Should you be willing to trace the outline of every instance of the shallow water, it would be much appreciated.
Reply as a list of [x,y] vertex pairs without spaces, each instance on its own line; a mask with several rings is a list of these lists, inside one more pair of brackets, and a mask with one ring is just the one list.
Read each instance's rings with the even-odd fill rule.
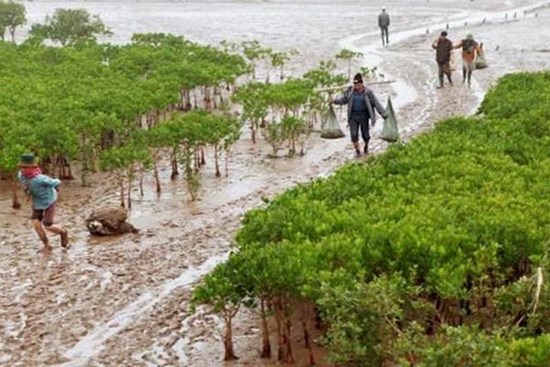
[[[42,365],[89,366],[221,366],[222,346],[217,330],[220,321],[201,310],[198,315],[190,315],[187,309],[190,291],[194,283],[226,256],[241,217],[246,210],[261,205],[261,196],[270,197],[297,183],[328,175],[353,156],[348,139],[324,140],[313,134],[304,157],[269,159],[271,148],[262,141],[253,146],[246,130],[229,157],[229,177],[215,178],[212,161],[208,155],[200,201],[190,204],[186,199],[185,186],[181,178],[170,183],[168,170],[162,171],[163,193],[159,198],[153,191],[152,179],[147,177],[144,198],[135,193],[130,221],[142,230],[141,234],[101,239],[90,238],[84,227],[84,219],[93,208],[106,203],[117,205],[118,192],[111,179],[98,174],[92,188],[81,188],[76,182],[64,183],[59,204],[59,218],[71,231],[72,248],[65,253],[58,247],[48,256],[36,252],[41,246],[26,222],[30,203],[23,203],[23,210],[10,210],[7,186],[0,185],[0,365],[19,366]],[[537,70],[550,67],[548,53],[550,15],[547,8],[523,14],[524,6],[537,7],[549,1],[476,1],[472,2],[438,1],[257,1],[136,2],[126,1],[39,1],[25,2],[30,22],[39,22],[58,7],[83,7],[100,16],[115,33],[110,42],[125,43],[134,32],[168,32],[183,35],[196,42],[211,43],[256,39],[266,46],[279,50],[300,49],[300,55],[288,68],[295,76],[316,66],[320,60],[331,58],[343,47],[362,52],[365,56],[354,65],[377,66],[386,79],[396,79],[395,83],[372,87],[382,101],[391,94],[397,108],[401,132],[405,140],[431,128],[439,118],[473,112],[485,92],[503,73],[519,70]],[[440,91],[434,89],[436,77],[431,41],[448,22],[450,39],[457,40],[469,30],[485,43],[490,69],[475,73],[472,90],[460,85],[459,75],[455,72],[456,87]],[[236,349],[241,359],[237,365],[257,365],[258,330],[251,315],[242,313],[236,326]],[[392,17],[389,47],[381,48],[375,17],[383,3]],[[374,152],[385,150],[387,143],[373,138]],[[380,122],[374,130],[374,138],[382,128]]]

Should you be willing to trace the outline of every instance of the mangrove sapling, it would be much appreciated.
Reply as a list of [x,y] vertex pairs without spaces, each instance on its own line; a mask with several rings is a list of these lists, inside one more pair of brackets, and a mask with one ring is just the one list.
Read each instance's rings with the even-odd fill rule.
[[9,179],[11,192],[12,192],[12,208],[15,209],[19,209],[21,206],[18,195],[18,191],[19,185],[17,181],[14,177],[10,177]]
[[[243,274],[246,274],[246,269],[240,267],[241,260],[236,257],[234,261],[231,256],[227,263],[221,264],[216,267],[193,292],[191,303],[191,311],[194,312],[197,306],[202,304],[210,306],[212,311],[221,315],[225,324],[225,332],[223,337],[224,349],[224,360],[228,361],[238,359],[234,351],[232,322],[240,307],[246,294],[246,283],[243,279]],[[233,270],[238,268],[242,269],[238,271]]]
[[196,200],[200,186],[200,180],[199,173],[195,169],[193,163],[200,159],[196,153],[199,146],[205,144],[204,132],[203,115],[194,113],[183,116],[177,116],[176,121],[179,131],[181,148],[179,160],[183,165],[187,187],[192,201]]
[[215,170],[216,177],[221,177],[219,161],[219,156],[220,150],[226,151],[226,163],[227,161],[227,155],[231,145],[239,138],[241,125],[238,120],[226,115],[224,116],[211,116],[211,121],[210,136],[208,139],[208,144],[214,146]]
[[[249,128],[250,126],[252,142],[255,144],[257,140],[256,138],[257,130],[260,128],[261,124],[265,124],[264,122],[265,116],[267,112],[264,106],[260,105],[259,106],[255,106],[248,117],[250,123]],[[246,118],[247,112],[243,113],[243,118]]]
[[446,325],[437,336],[426,336],[418,325],[412,330],[407,330],[403,337],[395,343],[396,354],[402,366],[406,363],[415,366],[497,366],[502,367],[525,366],[542,366],[547,364],[532,364],[528,362],[524,364],[529,358],[521,358],[513,353],[513,348],[509,348],[512,341],[507,338],[501,330],[496,330],[490,334],[473,326],[466,326],[454,327]]
[[312,270],[313,256],[311,256],[310,248],[307,243],[302,247],[287,242],[276,246],[272,246],[274,254],[266,266],[271,268],[271,280],[273,283],[273,306],[275,310],[275,317],[278,328],[280,342],[278,355],[280,360],[285,363],[293,363],[294,359],[292,349],[292,316],[294,312],[295,305],[294,301],[302,297],[303,285]]
[[269,105],[266,96],[266,85],[261,83],[257,83],[253,82],[239,89],[232,98],[234,102],[241,104],[243,108],[242,119],[249,122],[250,126],[252,142],[255,144],[257,139],[256,138],[257,131],[260,126],[260,122],[265,119],[268,113],[268,107]]
[[323,116],[326,112],[326,101],[332,97],[332,90],[327,91],[328,95],[319,92],[324,90],[324,87],[336,85],[342,85],[348,80],[342,75],[334,76],[331,72],[335,67],[335,62],[322,62],[319,68],[308,72],[304,75],[304,79],[309,81],[314,89],[315,93],[312,94],[309,100],[307,109],[309,118],[309,126],[311,130],[319,119],[323,122]]
[[219,86],[215,86],[214,89],[214,109],[219,109],[223,110],[227,105],[226,100],[223,95],[223,88]]
[[183,115],[175,114],[169,122],[163,125],[170,131],[170,136],[165,137],[164,141],[172,146],[173,152],[176,157],[183,165],[185,169],[185,174],[188,190],[193,200],[197,199],[197,192],[200,187],[200,183],[199,168],[205,164],[204,151],[205,147],[209,145],[214,145],[216,164],[216,175],[220,176],[218,158],[218,153],[222,140],[225,148],[234,142],[238,137],[240,126],[236,119],[225,116],[218,116],[212,115],[204,111],[198,111]]
[[291,317],[292,313],[292,309],[289,303],[290,301],[286,295],[282,294],[274,299],[275,315],[277,327],[277,331],[279,336],[278,355],[278,360],[284,363],[295,363],[292,351],[292,341],[291,339],[292,323]]
[[175,147],[171,149],[171,156],[170,160],[171,164],[171,180],[173,180],[179,175],[179,171],[178,164],[177,156],[179,152],[179,148]]
[[85,9],[60,9],[56,10],[52,16],[47,16],[45,24],[41,25],[37,24],[33,25],[30,32],[30,36],[40,36],[55,42],[59,42],[62,46],[90,40],[95,41],[97,36],[102,35],[108,36],[112,34],[109,30],[97,15],[92,15]]
[[[18,194],[20,186],[17,177],[18,160],[22,153],[21,146],[16,145],[16,139],[3,141],[3,137],[0,136],[0,144],[5,144],[0,151],[0,178],[5,177],[9,181],[9,185],[11,192],[12,203],[11,207],[18,210],[21,206]],[[2,127],[0,127],[0,134],[2,131]],[[9,132],[5,135],[9,136]]]
[[150,130],[143,131],[142,136],[144,143],[144,145],[148,147],[149,154],[153,169],[153,174],[155,182],[155,191],[159,196],[161,193],[161,185],[158,165],[161,158],[161,153],[166,146],[169,145],[170,138],[170,130],[167,126],[167,124],[162,124]]
[[[101,169],[108,171],[114,171],[120,190],[120,201],[121,207],[126,207],[125,193],[127,197],[128,208],[131,208],[132,202],[131,193],[132,187],[132,183],[135,177],[135,171],[137,166],[141,165],[145,167],[149,167],[150,157],[148,152],[145,148],[135,145],[129,144],[125,146],[117,148],[112,148],[103,152],[101,158]],[[127,191],[124,190],[126,186]]]
[[204,147],[202,146],[196,146],[194,149],[193,155],[194,159],[194,163],[193,167],[195,172],[197,173],[199,172],[201,167],[206,164],[205,158],[204,155]]
[[180,108],[183,111],[190,111],[192,107],[191,98],[191,94],[190,90],[181,90],[180,93],[180,98],[181,96],[180,103],[181,103]]
[[159,154],[159,149],[151,148],[149,148],[149,150],[151,157],[153,165],[153,171],[155,183],[155,192],[159,195],[160,195],[162,190],[161,189],[160,179],[158,166]]
[[225,176],[228,177],[228,162],[232,145],[237,141],[238,141],[241,134],[242,125],[238,119],[234,118],[229,118],[232,123],[228,124],[229,128],[229,133],[224,136],[223,143],[223,149],[225,152]]
[[262,47],[258,41],[254,40],[252,41],[245,41],[240,44],[242,52],[245,57],[249,62],[251,76],[253,81],[256,81],[256,76],[257,62],[261,61],[262,59],[267,58],[272,51],[270,48],[266,48]]
[[202,88],[203,98],[204,109],[207,111],[211,112],[214,108],[214,104],[212,94],[210,87],[206,86]]
[[219,164],[219,147],[221,147],[217,144],[214,144],[214,151],[215,169],[215,176],[217,177],[221,177],[221,174]]
[[[291,116],[287,116],[282,119],[281,124],[281,138],[286,141],[287,141],[289,149],[288,152],[288,156],[291,157],[296,154],[296,145],[301,137],[306,137],[308,130],[306,121],[304,119]],[[302,142],[302,150],[305,143],[305,139],[303,144]]]
[[271,147],[273,151],[270,157],[277,157],[279,152],[283,147],[283,145],[286,139],[283,133],[283,127],[282,123],[266,123],[266,127],[261,131],[264,137]]
[[242,275],[244,284],[247,284],[247,297],[244,305],[261,318],[262,339],[261,340],[261,358],[271,358],[272,352],[270,337],[270,331],[269,318],[273,316],[274,312],[274,298],[276,295],[277,285],[273,280],[274,276],[273,272],[278,270],[270,265],[270,258],[275,254],[275,249],[269,245],[264,247],[252,247],[239,252],[240,256],[247,264]]
[[136,148],[136,155],[135,160],[133,165],[127,169],[128,185],[128,195],[127,193],[128,201],[128,209],[131,209],[131,196],[132,184],[137,174],[139,177],[139,188],[140,196],[144,197],[143,180],[144,176],[146,172],[150,169],[152,165],[151,158],[148,151],[146,147]]
[[205,153],[205,149],[204,146],[200,146],[199,150],[200,152],[200,163],[199,168],[204,165],[206,165]]
[[195,159],[195,153],[194,155],[195,148],[193,145],[187,144],[182,146],[178,159],[179,162],[181,162],[184,168],[185,179],[187,187],[187,190],[191,197],[191,200],[194,201],[197,199],[198,191],[200,187],[200,180],[198,176],[199,174],[195,170],[192,163]]
[[80,145],[81,147],[79,156],[81,163],[81,186],[88,186],[88,175],[95,170],[94,163],[96,160],[94,150],[94,146],[89,143],[88,135],[84,132],[80,134]]
[[312,313],[307,301],[305,301],[302,306],[302,311],[301,309],[302,314],[301,319],[302,317],[302,328],[305,348],[307,348],[309,353],[309,362],[310,366],[315,366],[315,360],[312,348],[312,344],[308,324],[309,324],[308,319]]
[[[370,79],[374,77],[376,72],[378,69],[377,67],[371,68],[364,66],[363,66],[359,68],[359,71],[362,75],[364,79]],[[382,74],[382,78],[384,77]]]
[[[292,346],[292,322],[294,311],[297,305],[293,302],[295,298],[291,296],[291,294],[285,292],[274,298],[273,302],[275,321],[277,326],[278,342],[278,361],[285,363],[295,363]],[[306,334],[303,335],[306,336],[309,344],[309,334],[307,334],[307,325],[303,330]],[[311,347],[308,343],[308,347],[310,354],[310,361],[314,359],[310,347]]]
[[[285,52],[271,52],[269,55],[271,62],[271,68],[279,70],[279,79],[282,81],[284,78],[284,67],[291,58],[291,57],[300,53],[295,49]],[[269,81],[269,70],[267,73],[268,83]]]
[[270,333],[269,329],[270,329],[268,322],[268,316],[270,312],[269,310],[271,302],[269,298],[264,297],[260,297],[260,315],[262,322],[262,345],[261,358],[270,359],[272,355],[272,352],[270,340]]
[[143,198],[144,194],[144,184],[143,186],[144,181],[144,177],[146,173],[146,170],[142,167],[140,167],[139,172],[139,192],[141,197]]
[[72,172],[71,166],[67,157],[61,154],[55,154],[51,159],[52,171],[53,175],[61,179],[68,180],[73,180],[74,178]]
[[26,23],[26,9],[24,5],[15,2],[11,0],[6,2],[0,0],[0,38],[3,42],[4,38],[6,27],[11,35],[11,41],[15,44],[15,32],[16,28]]
[[316,88],[342,84],[350,80],[344,75],[335,75],[333,74],[337,66],[333,60],[328,60],[324,61],[320,61],[319,66],[315,69],[309,71],[304,74],[303,77],[304,80],[309,80],[312,84],[312,88]]
[[303,107],[307,107],[312,95],[312,87],[309,81],[301,79],[290,79],[283,83],[270,85],[265,86],[263,94],[266,102],[270,109],[273,121],[280,118],[280,132],[278,125],[276,130],[272,131],[271,134],[275,143],[279,138],[288,142],[289,148],[288,156],[292,156],[296,154],[296,144],[299,138],[308,134],[307,124],[303,116],[307,116],[307,110]]
[[135,169],[134,165],[132,165],[126,169],[127,183],[127,208],[130,209],[132,208],[132,198],[131,194],[132,190],[132,185],[135,178]]
[[123,209],[124,208],[126,207],[125,200],[125,195],[124,176],[122,170],[116,168],[115,173],[115,177],[118,182],[119,186],[119,191],[120,205]]
[[351,78],[351,70],[352,60],[360,58],[364,55],[360,52],[355,52],[348,49],[343,49],[334,57],[337,59],[343,60],[347,62],[348,80]]

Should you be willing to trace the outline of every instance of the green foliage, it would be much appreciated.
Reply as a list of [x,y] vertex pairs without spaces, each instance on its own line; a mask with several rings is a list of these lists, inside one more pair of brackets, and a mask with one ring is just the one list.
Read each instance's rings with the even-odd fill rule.
[[284,142],[288,143],[290,157],[297,153],[297,144],[302,146],[301,150],[303,153],[303,145],[309,134],[309,127],[306,122],[306,117],[315,104],[319,104],[319,96],[313,90],[313,84],[311,80],[306,78],[299,79],[289,79],[282,83],[275,84],[263,83],[251,83],[241,89],[234,96],[232,100],[243,105],[243,119],[250,121],[250,128],[254,131],[259,128],[261,122],[270,116],[272,121],[266,124],[267,128],[263,132],[264,136],[273,149],[274,156],[282,147]]
[[[394,144],[386,153],[363,162],[346,165],[329,178],[298,186],[246,214],[236,238],[238,252],[234,255],[250,265],[251,271],[258,272],[258,259],[269,269],[263,272],[260,283],[249,290],[250,299],[265,299],[281,293],[295,302],[304,298],[317,306],[327,327],[324,339],[332,361],[340,365],[358,366],[390,364],[421,366],[512,366],[515,360],[527,366],[547,365],[546,338],[522,339],[549,332],[550,298],[546,282],[547,276],[550,230],[550,168],[548,72],[508,77],[489,93],[481,108],[485,116],[481,118],[455,118],[440,122],[433,133],[421,136],[408,144]],[[280,108],[304,103],[300,93],[278,93],[280,87],[300,91],[299,83],[274,86],[261,86],[258,96]],[[540,88],[529,89],[527,100],[522,96],[525,78]],[[301,271],[295,271],[287,262],[301,264]],[[320,81],[323,72],[309,74]],[[283,119],[275,126],[281,135]]]
[[[87,172],[93,170],[103,150],[110,147],[130,144],[141,127],[135,120],[152,111],[161,111],[180,101],[181,91],[233,81],[245,72],[245,61],[238,56],[226,54],[213,48],[200,46],[179,37],[161,34],[136,34],[134,44],[122,46],[88,44],[71,47],[52,47],[38,46],[28,43],[20,46],[0,42],[1,84],[7,87],[0,90],[0,133],[0,172],[11,172],[15,170],[17,158],[21,152],[32,150],[44,159],[59,154],[69,159],[79,159],[83,165],[83,184]],[[206,138],[205,144],[219,145],[226,149],[238,136],[240,126],[233,119],[219,118]],[[170,137],[164,134],[165,146],[171,146]],[[103,166],[110,168],[112,162]]]
[[531,110],[536,110],[535,115],[539,115],[543,109],[547,113],[548,109],[547,107],[550,102],[550,71],[538,73],[530,73],[526,72],[511,74],[507,75],[500,79],[498,84],[489,91],[480,106],[479,113],[485,113],[488,117],[499,118],[511,118],[518,115],[522,115]]
[[407,289],[407,285],[404,279],[398,276],[378,278],[367,284],[362,282],[358,279],[349,279],[350,272],[336,271],[323,283],[318,303],[323,311],[322,316],[331,326],[324,338],[324,342],[331,352],[329,360],[337,365],[344,364],[348,366],[381,366],[383,362],[392,358],[394,352],[391,347],[391,341],[397,338],[399,330],[397,326],[397,321],[404,322],[404,304],[407,298],[417,296],[412,289]]
[[12,42],[15,42],[15,32],[16,28],[26,23],[26,10],[23,4],[15,3],[14,1],[10,0],[6,2],[2,0],[0,2],[0,39],[3,40],[5,39],[5,32],[7,28],[11,36]]
[[109,30],[97,15],[92,15],[85,9],[63,9],[59,8],[54,12],[53,16],[47,16],[44,25],[35,24],[31,29],[30,36],[37,39],[48,39],[55,42],[59,42],[63,46],[73,44],[77,42],[95,41],[97,36],[102,35],[108,35],[112,34]]
[[283,70],[284,66],[291,58],[293,56],[298,54],[298,50],[292,50],[288,52],[271,52],[270,59],[271,57],[271,66],[274,68],[279,69],[280,74],[278,79],[282,80],[284,79],[284,75]]
[[211,306],[214,312],[223,313],[232,313],[234,308],[238,308],[246,294],[246,290],[241,278],[246,273],[239,269],[239,265],[244,265],[239,258],[230,258],[227,263],[218,265],[205,279],[203,283],[197,287],[193,294],[191,305],[191,309],[197,308],[197,305],[204,304]]
[[545,334],[540,336],[520,339],[512,341],[510,348],[513,356],[511,360],[511,366],[516,367],[537,367],[550,365],[550,334]]
[[340,75],[334,75],[333,73],[336,66],[335,62],[328,60],[330,61],[320,61],[318,68],[309,71],[304,74],[304,79],[308,80],[312,83],[313,87],[323,87],[337,85],[341,85],[347,82],[350,77],[346,78],[346,76]]
[[346,61],[347,61],[348,65],[348,79],[351,78],[351,64],[353,60],[354,59],[362,57],[364,55],[360,52],[355,52],[348,49],[342,49],[334,58]]
[[118,170],[132,172],[134,169],[135,165],[139,165],[148,166],[150,163],[150,158],[147,150],[142,147],[134,145],[125,145],[127,146],[116,148],[112,148],[103,152],[101,159],[101,168],[104,170]]
[[222,115],[213,115],[203,111],[196,111],[185,114],[175,114],[167,121],[158,127],[153,129],[146,133],[146,141],[155,146],[163,145],[172,147],[179,153],[178,158],[185,168],[185,175],[188,186],[188,189],[192,199],[195,200],[201,185],[199,176],[193,164],[193,160],[200,148],[208,145],[227,150],[232,143],[237,140],[240,132],[240,123],[234,118]]
[[443,327],[437,337],[431,337],[424,334],[417,328],[411,328],[409,332],[401,338],[396,348],[397,350],[401,349],[401,355],[399,366],[437,367],[452,366],[477,367],[509,367],[513,366],[513,354],[509,351],[505,338],[498,334],[490,334],[471,327],[461,326],[463,327]]

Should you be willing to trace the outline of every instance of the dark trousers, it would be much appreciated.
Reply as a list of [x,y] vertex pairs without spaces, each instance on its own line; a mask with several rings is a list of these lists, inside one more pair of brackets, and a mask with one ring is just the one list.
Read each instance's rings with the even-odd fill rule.
[[359,138],[359,130],[361,130],[361,134],[364,142],[367,143],[370,138],[369,131],[369,116],[368,112],[361,113],[357,113],[353,112],[350,119],[349,124],[350,129],[351,141],[354,143],[358,142]]
[[380,27],[381,31],[382,44],[384,45],[389,43],[389,38],[388,27]]

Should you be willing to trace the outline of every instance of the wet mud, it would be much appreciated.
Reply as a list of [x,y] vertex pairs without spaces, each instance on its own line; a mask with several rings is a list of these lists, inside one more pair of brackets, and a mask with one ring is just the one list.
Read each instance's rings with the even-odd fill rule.
[[[188,312],[191,288],[213,267],[226,259],[243,214],[249,209],[262,205],[262,197],[271,197],[294,185],[330,175],[335,169],[354,158],[348,138],[326,141],[313,132],[303,157],[273,159],[269,157],[271,149],[262,139],[254,146],[247,129],[229,154],[229,177],[216,178],[211,155],[207,155],[207,166],[203,169],[200,201],[190,202],[182,179],[170,181],[168,168],[162,172],[163,194],[155,195],[152,177],[146,177],[144,197],[136,191],[129,220],[141,233],[101,238],[90,237],[84,221],[95,208],[118,204],[118,190],[112,178],[105,174],[94,175],[90,188],[83,188],[76,182],[63,182],[58,209],[58,220],[70,230],[72,247],[65,252],[52,237],[54,249],[49,255],[40,252],[40,242],[29,226],[30,202],[24,202],[21,210],[11,209],[9,191],[5,182],[0,182],[0,366],[222,366],[221,320],[200,307],[196,315]],[[544,1],[476,1],[457,4],[453,1],[383,1],[392,17],[389,46],[382,48],[375,19],[382,2],[374,1],[366,3],[301,0],[298,4],[292,1],[121,2],[37,1],[26,3],[29,21],[38,22],[58,7],[83,7],[100,16],[114,31],[112,42],[123,43],[134,32],[169,32],[183,35],[196,42],[217,43],[223,40],[257,39],[263,44],[278,50],[299,49],[301,54],[289,68],[289,74],[299,74],[316,66],[320,60],[331,58],[343,47],[364,53],[357,65],[376,66],[380,75],[397,82],[372,88],[382,101],[391,95],[397,112],[402,138],[407,141],[431,129],[441,118],[474,113],[484,94],[498,78],[509,71],[550,69],[550,58],[545,50],[549,43],[550,10]],[[436,91],[436,66],[430,44],[448,22],[450,40],[457,41],[469,31],[485,45],[489,69],[474,72],[472,88],[462,85],[458,51],[454,87]],[[238,315],[235,324],[235,350],[240,359],[229,366],[273,366],[275,361],[259,361],[259,325],[253,313],[244,311]],[[371,151],[379,154],[388,144],[376,138],[381,130],[381,120],[374,129]],[[340,111],[341,128],[345,131],[345,122]],[[300,344],[294,349],[299,357]]]

